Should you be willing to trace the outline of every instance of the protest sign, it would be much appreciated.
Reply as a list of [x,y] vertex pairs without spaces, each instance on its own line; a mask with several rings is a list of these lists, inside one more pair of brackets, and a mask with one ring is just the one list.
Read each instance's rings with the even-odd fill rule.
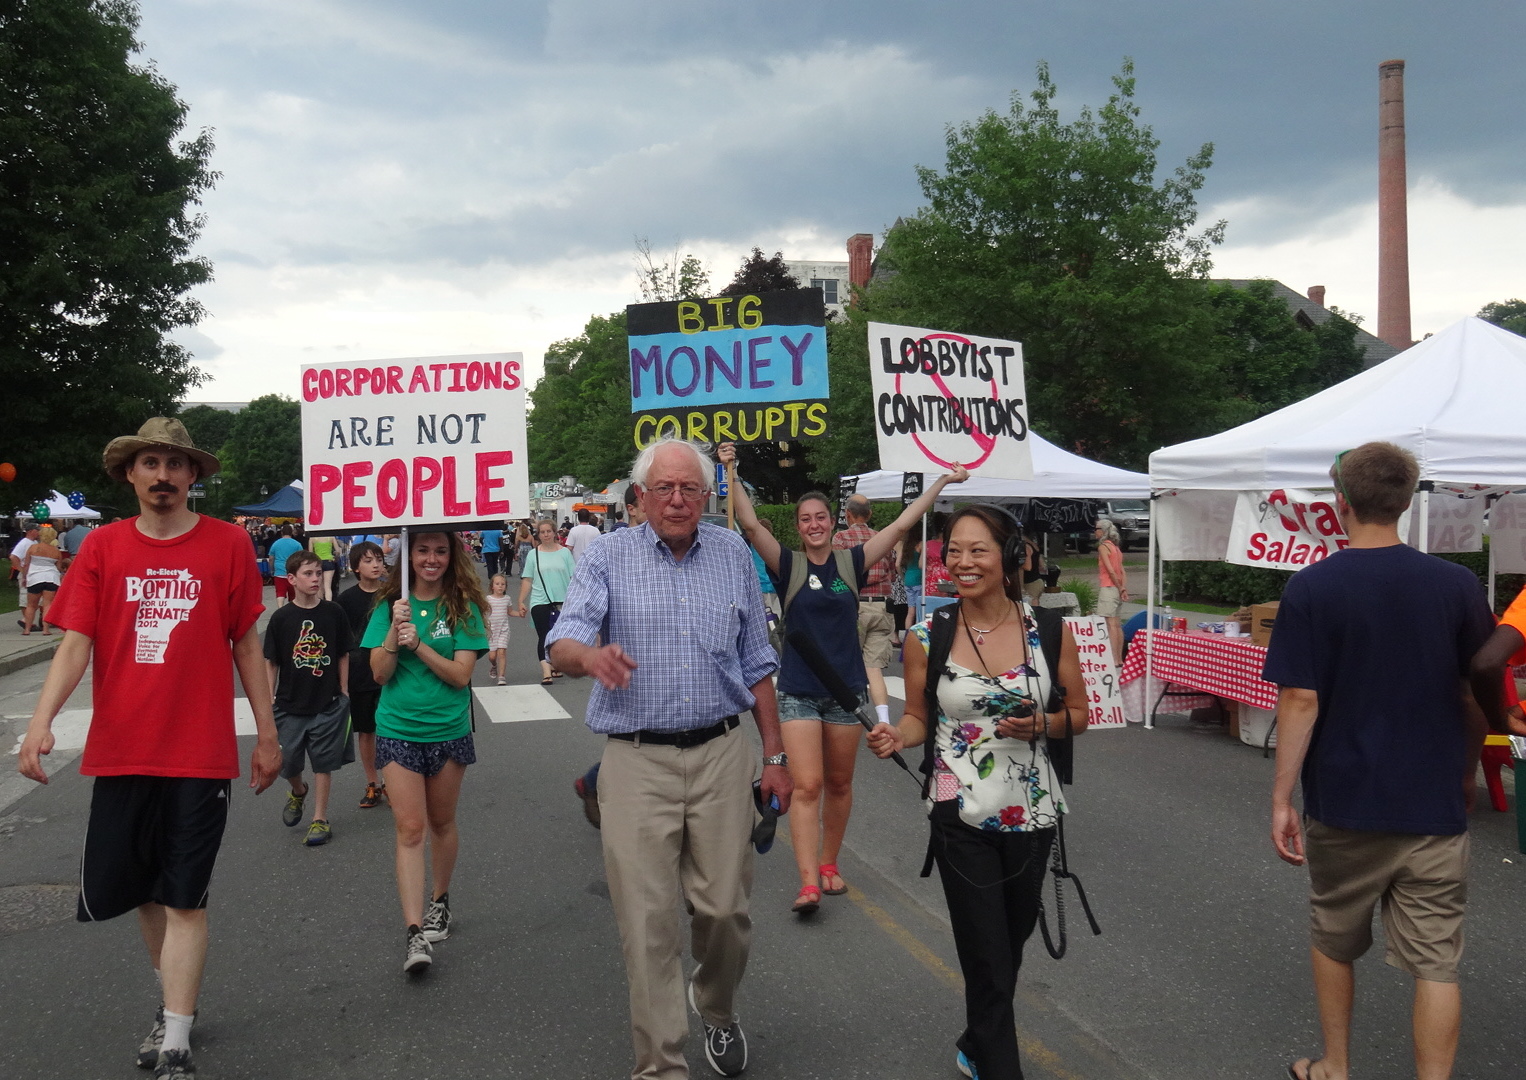
[[431,525],[461,528],[526,515],[530,511],[525,435],[525,401],[521,353],[510,353],[303,365],[301,422],[308,534],[357,532]]
[[820,288],[627,306],[627,316],[634,440],[639,448],[664,435],[700,441],[745,443],[810,438],[826,434],[829,396],[824,305]]
[[1077,646],[1088,705],[1088,729],[1124,728],[1126,723],[1120,679],[1113,657],[1111,643],[1105,619],[1096,615],[1083,617],[1067,617],[1065,621],[1072,631]]
[[871,381],[881,469],[940,473],[962,464],[972,475],[1021,480],[1033,478],[1021,345],[1015,342],[872,322],[868,326]]

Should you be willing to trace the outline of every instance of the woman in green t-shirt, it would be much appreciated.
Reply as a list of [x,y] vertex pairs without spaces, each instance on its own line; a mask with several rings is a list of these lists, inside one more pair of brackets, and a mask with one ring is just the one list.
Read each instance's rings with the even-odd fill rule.
[[[382,771],[395,820],[399,896],[407,929],[405,971],[415,973],[431,964],[431,944],[448,938],[450,918],[448,888],[459,848],[455,812],[465,768],[475,761],[470,718],[470,681],[477,658],[488,647],[483,611],[487,607],[474,566],[455,534],[435,532],[409,536],[410,599],[401,598],[400,575],[393,575],[374,609],[361,645],[370,648],[372,674],[382,687],[376,715],[376,766]],[[424,904],[426,827],[431,851],[433,888],[427,910]]]

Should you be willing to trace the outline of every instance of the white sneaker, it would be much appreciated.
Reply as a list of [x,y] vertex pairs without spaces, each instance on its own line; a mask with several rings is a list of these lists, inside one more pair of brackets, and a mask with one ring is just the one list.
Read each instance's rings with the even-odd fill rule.
[[404,971],[409,974],[417,974],[432,964],[432,949],[422,930],[417,926],[410,926],[407,931]]

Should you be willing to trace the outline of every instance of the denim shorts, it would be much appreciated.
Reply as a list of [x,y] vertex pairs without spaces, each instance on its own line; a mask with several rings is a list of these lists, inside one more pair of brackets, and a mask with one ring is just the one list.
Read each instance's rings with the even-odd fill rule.
[[427,778],[437,775],[448,760],[455,760],[464,766],[473,764],[476,760],[472,735],[468,734],[462,738],[439,742],[416,742],[381,736],[376,737],[375,764],[378,769],[389,763],[397,763],[409,771],[417,773]]
[[[846,711],[831,697],[797,695],[780,691],[777,696],[779,713],[781,722],[804,719],[818,720],[824,723],[858,727],[859,721],[854,715]],[[863,699],[861,694],[858,699],[862,705]]]

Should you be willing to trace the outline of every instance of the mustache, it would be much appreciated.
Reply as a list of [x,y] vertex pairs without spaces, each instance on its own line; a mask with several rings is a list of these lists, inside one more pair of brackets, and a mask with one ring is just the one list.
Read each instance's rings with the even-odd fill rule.
[[148,490],[151,492],[159,492],[175,494],[179,492],[178,488],[167,482],[162,482],[152,485]]

